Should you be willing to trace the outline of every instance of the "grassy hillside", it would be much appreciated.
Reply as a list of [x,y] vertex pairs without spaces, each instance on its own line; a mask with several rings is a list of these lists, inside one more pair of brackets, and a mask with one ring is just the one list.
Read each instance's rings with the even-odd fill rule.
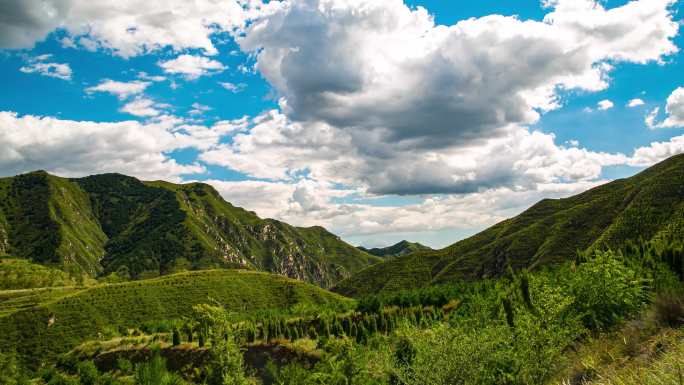
[[371,266],[339,284],[335,290],[346,295],[360,295],[399,288],[412,288],[457,280],[496,276],[502,274],[509,265],[514,268],[532,268],[561,262],[573,258],[578,250],[582,251],[606,247],[619,248],[629,241],[663,239],[684,241],[684,155],[677,155],[633,177],[612,182],[567,199],[543,200],[518,216],[500,223],[474,236],[438,251],[419,252]]
[[0,257],[0,290],[5,290],[59,286],[70,286],[76,283],[68,274],[61,270],[44,266],[39,264],[32,263],[28,260],[5,257]]
[[61,268],[70,272],[84,272],[95,275],[101,269],[98,262],[104,253],[105,234],[101,230],[93,214],[88,197],[82,190],[68,180],[50,175],[44,172],[35,172],[11,178],[0,178],[0,242],[3,246],[4,252],[17,257],[29,259],[35,262]]
[[420,251],[428,251],[432,249],[419,243],[414,243],[403,240],[394,245],[382,248],[376,248],[368,249],[363,247],[359,247],[359,249],[373,255],[384,258],[394,257],[401,256]]
[[314,286],[280,276],[263,273],[240,270],[209,270],[205,271],[181,273],[154,279],[116,284],[101,285],[89,288],[58,288],[0,292],[0,340],[4,351],[16,350],[22,355],[47,359],[67,350],[86,340],[96,338],[110,328],[138,326],[145,322],[176,319],[189,315],[193,305],[205,303],[216,303],[231,311],[248,312],[262,309],[287,308],[300,303],[313,304],[335,303],[349,300]]
[[299,228],[271,219],[261,219],[254,213],[234,206],[224,201],[215,189],[208,185],[196,183],[184,185],[175,185],[163,182],[154,182],[147,185],[160,187],[175,193],[181,209],[186,214],[184,224],[197,244],[196,250],[209,250],[209,254],[214,253],[220,260],[244,266],[250,266],[260,270],[274,272],[328,287],[354,272],[380,260],[376,257],[371,256],[347,244],[321,227]]
[[380,260],[345,243],[322,228],[297,228],[278,221],[260,218],[255,214],[225,202],[211,186],[198,183],[179,185],[163,182],[144,182],[120,174],[106,174],[77,179],[63,179],[41,171],[0,180],[0,255],[8,254],[67,271],[77,276],[86,273],[91,276],[115,273],[124,277],[141,278],[173,273],[181,270],[240,267],[278,273],[328,287],[354,272]]

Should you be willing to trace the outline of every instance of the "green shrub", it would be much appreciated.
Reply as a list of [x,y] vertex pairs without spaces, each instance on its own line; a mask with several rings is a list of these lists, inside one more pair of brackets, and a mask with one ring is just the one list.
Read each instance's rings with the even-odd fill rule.
[[574,273],[570,273],[568,285],[569,292],[575,299],[575,312],[581,314],[585,326],[593,330],[604,329],[618,321],[636,313],[646,302],[648,298],[648,290],[647,281],[637,275],[635,271],[631,269],[618,259],[613,252],[597,252],[585,262],[579,265]]
[[135,385],[179,385],[183,384],[182,378],[172,373],[168,372],[165,361],[157,350],[154,354],[152,358],[148,363],[144,363],[137,366],[135,376]]
[[200,341],[203,341],[203,336],[206,332],[210,338],[211,342],[210,358],[206,368],[208,385],[243,385],[250,384],[244,372],[243,354],[236,342],[232,327],[227,313],[223,308],[207,305],[198,305],[193,308],[195,322],[199,325],[200,333]]
[[96,366],[92,361],[85,361],[77,364],[77,371],[80,381],[84,385],[97,385],[100,375]]
[[132,374],[134,368],[132,362],[127,359],[123,358],[119,358],[117,361],[117,367],[120,372],[124,374]]

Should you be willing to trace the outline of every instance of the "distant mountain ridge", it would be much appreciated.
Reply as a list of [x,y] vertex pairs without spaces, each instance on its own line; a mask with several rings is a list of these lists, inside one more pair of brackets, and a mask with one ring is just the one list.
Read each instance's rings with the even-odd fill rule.
[[74,273],[84,272],[92,276],[115,273],[137,277],[153,276],[188,269],[202,269],[220,267],[241,267],[281,274],[327,287],[380,259],[355,248],[321,227],[300,228],[272,219],[261,219],[254,213],[234,206],[223,200],[216,190],[207,184],[195,183],[181,185],[164,182],[145,182],[119,174],[107,174],[75,179],[62,178],[40,171],[7,178],[0,178],[0,256],[4,254],[27,259]]
[[621,248],[627,241],[666,239],[678,242],[684,241],[684,153],[670,158],[630,178],[617,180],[566,199],[544,199],[516,217],[501,222],[471,237],[438,251],[420,251],[368,267],[337,285],[333,290],[346,295],[357,296],[372,293],[414,288],[464,279],[474,279],[501,275],[508,268],[533,268],[558,263],[574,258],[577,252],[603,248]]
[[376,256],[384,258],[388,258],[401,256],[412,253],[412,252],[434,250],[429,247],[423,245],[419,243],[414,243],[404,240],[403,240],[393,245],[382,248],[374,248],[368,249],[364,247],[360,246],[358,248],[363,251]]

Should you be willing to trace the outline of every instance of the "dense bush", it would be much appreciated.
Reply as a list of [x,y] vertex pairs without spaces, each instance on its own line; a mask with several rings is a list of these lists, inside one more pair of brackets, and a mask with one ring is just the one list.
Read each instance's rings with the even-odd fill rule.
[[596,252],[594,256],[578,266],[575,271],[571,273],[568,282],[568,292],[575,298],[574,310],[581,315],[585,326],[591,329],[603,329],[628,316],[633,314],[641,308],[648,300],[648,286],[649,282],[623,263],[611,252]]
[[171,373],[167,370],[165,361],[157,351],[148,363],[141,364],[137,366],[135,376],[135,385],[181,385],[185,383],[183,381],[178,375]]

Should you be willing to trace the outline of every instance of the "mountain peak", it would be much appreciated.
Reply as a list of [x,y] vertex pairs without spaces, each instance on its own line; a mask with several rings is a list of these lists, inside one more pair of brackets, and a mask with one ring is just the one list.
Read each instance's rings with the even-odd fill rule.
[[0,179],[0,252],[61,268],[75,274],[106,275],[114,272],[136,278],[172,273],[180,270],[225,267],[238,267],[277,273],[327,287],[380,259],[362,252],[321,227],[299,228],[271,219],[261,219],[255,214],[226,202],[212,186],[202,183],[176,184],[163,181],[144,182],[134,177],[113,173],[68,179],[54,176],[49,178],[35,177],[49,174],[44,171]]
[[386,287],[408,289],[432,284],[503,275],[508,266],[515,269],[557,264],[575,257],[577,252],[606,248],[619,249],[631,240],[641,239],[645,241],[661,239],[684,242],[684,155],[676,155],[630,178],[617,180],[564,199],[544,199],[519,215],[499,223],[475,235],[441,250],[410,254],[369,267],[337,286],[336,290],[346,295],[360,295],[377,292]]
[[396,257],[405,255],[419,251],[423,251],[432,250],[432,249],[419,243],[413,243],[406,240],[402,240],[402,241],[390,246],[382,248],[373,248],[369,249],[364,247],[359,247],[359,249],[364,251],[372,255],[381,257],[386,258]]

